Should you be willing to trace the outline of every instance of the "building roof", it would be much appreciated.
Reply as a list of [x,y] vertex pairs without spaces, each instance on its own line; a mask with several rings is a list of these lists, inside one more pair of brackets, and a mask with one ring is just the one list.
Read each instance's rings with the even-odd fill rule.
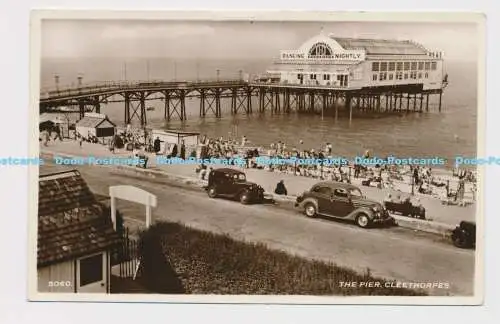
[[380,39],[367,39],[345,38],[330,36],[335,41],[346,50],[365,50],[367,55],[397,54],[398,55],[426,55],[428,51],[425,47],[417,43],[406,40],[405,41]]
[[41,267],[105,250],[120,241],[119,235],[114,230],[109,216],[104,214],[105,207],[97,201],[78,171],[71,171],[41,175],[39,181],[38,226],[38,250],[37,265]]
[[180,137],[196,136],[201,134],[199,133],[201,132],[188,131],[172,129],[153,129],[152,132],[156,133],[154,134],[172,135],[176,135]]
[[[76,124],[76,126],[82,127],[97,128],[98,126],[102,126],[113,127],[116,125],[114,124],[106,118],[97,117],[91,116],[84,116],[83,118],[79,120]],[[104,123],[105,121],[107,125],[100,125]]]

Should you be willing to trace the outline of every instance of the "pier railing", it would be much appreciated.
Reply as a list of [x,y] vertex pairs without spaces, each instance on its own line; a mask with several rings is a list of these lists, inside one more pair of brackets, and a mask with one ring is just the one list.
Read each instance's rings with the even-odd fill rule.
[[213,79],[206,79],[202,80],[188,80],[176,81],[154,80],[117,81],[102,81],[89,84],[75,85],[66,86],[62,87],[42,88],[40,92],[40,99],[48,99],[56,97],[66,97],[68,96],[97,93],[101,91],[124,90],[131,90],[149,88],[179,88],[179,89],[191,87],[212,85],[216,86],[219,85],[221,86],[247,83],[247,81],[240,79],[221,80]]

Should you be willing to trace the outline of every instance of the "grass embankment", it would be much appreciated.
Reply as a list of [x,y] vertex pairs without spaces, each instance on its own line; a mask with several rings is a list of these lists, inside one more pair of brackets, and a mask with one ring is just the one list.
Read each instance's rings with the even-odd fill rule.
[[[422,295],[422,293],[406,289],[384,287],[385,280],[372,277],[368,271],[364,274],[329,263],[309,260],[267,248],[264,244],[256,244],[237,241],[227,236],[193,229],[177,223],[164,222],[156,224],[141,234],[140,252],[143,259],[143,278],[150,289],[160,293],[215,294],[331,295]],[[341,288],[339,282],[357,282],[376,281],[382,285],[378,288]]]

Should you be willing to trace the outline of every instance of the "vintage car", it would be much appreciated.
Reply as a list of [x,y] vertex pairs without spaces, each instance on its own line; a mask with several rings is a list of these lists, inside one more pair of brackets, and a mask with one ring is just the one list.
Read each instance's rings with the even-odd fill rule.
[[261,203],[264,199],[264,189],[259,185],[247,181],[245,173],[231,168],[219,168],[211,171],[208,176],[208,185],[205,187],[209,197],[213,198],[222,197],[237,199],[243,204],[247,204],[253,202]]
[[475,222],[461,221],[460,223],[452,232],[451,238],[453,243],[456,247],[463,248],[471,248],[475,247],[476,239],[476,226]]
[[395,213],[399,213],[404,216],[407,216],[422,219],[426,219],[426,209],[422,206],[417,206],[413,205],[410,201],[395,202],[385,201],[383,206],[390,212]]
[[366,198],[362,193],[359,188],[353,185],[339,182],[329,181],[324,181],[316,184],[308,191],[297,197],[295,207],[301,208],[307,217],[314,217],[318,215],[340,219],[354,221],[359,227],[366,228],[376,224],[394,224],[394,220],[380,203]]

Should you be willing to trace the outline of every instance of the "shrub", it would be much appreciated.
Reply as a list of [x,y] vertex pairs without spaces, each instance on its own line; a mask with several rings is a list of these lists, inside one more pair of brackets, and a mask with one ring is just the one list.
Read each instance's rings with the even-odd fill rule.
[[[298,295],[424,295],[419,292],[406,289],[384,287],[385,280],[372,277],[369,269],[363,274],[359,274],[352,270],[321,261],[307,259],[271,249],[260,243],[249,243],[235,240],[226,235],[221,235],[193,229],[177,223],[163,222],[154,225],[141,235],[141,254],[143,258],[144,276],[153,285],[164,286],[163,291],[179,289],[176,285],[181,284],[185,293],[200,294],[249,294]],[[343,288],[338,285],[340,281],[351,282],[376,281],[381,283],[382,288]],[[171,282],[166,282],[167,276]]]

